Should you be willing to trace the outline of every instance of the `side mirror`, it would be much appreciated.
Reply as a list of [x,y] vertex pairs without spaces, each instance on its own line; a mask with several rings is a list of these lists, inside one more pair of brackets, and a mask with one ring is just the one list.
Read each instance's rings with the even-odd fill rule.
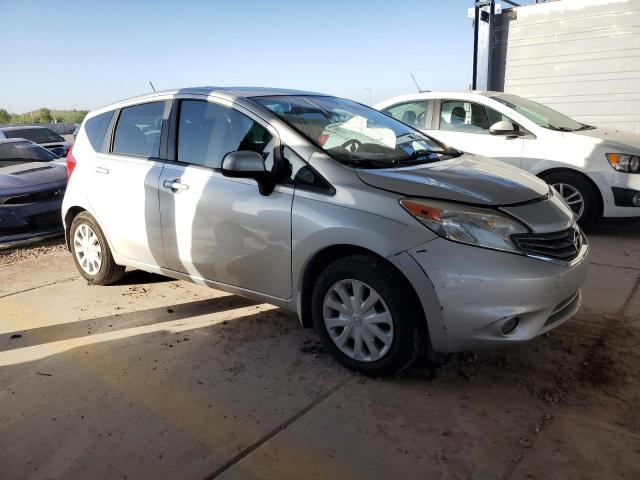
[[503,120],[495,123],[489,127],[489,133],[493,135],[520,135],[521,133],[516,125],[508,121]]
[[221,171],[224,176],[235,178],[251,178],[257,181],[260,193],[265,196],[270,195],[275,187],[275,182],[271,173],[266,170],[263,157],[258,153],[251,151],[234,151],[226,154],[223,159]]

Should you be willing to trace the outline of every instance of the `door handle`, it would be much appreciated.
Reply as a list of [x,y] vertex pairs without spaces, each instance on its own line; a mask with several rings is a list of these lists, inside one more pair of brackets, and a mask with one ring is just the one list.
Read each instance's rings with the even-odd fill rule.
[[104,174],[108,174],[110,170],[105,167],[100,166],[96,166],[95,168],[95,172],[97,173]]
[[188,190],[189,186],[187,184],[181,183],[179,180],[181,179],[176,179],[172,180],[166,180],[163,182],[163,186],[168,189],[172,190],[174,193],[180,191]]

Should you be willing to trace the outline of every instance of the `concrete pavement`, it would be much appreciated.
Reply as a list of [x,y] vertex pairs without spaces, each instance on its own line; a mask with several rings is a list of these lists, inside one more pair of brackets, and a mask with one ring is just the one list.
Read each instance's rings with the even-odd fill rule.
[[300,329],[296,317],[268,305],[261,305],[211,289],[140,272],[130,271],[117,286],[91,287],[78,276],[68,253],[62,250],[8,264],[0,260],[0,479],[91,478],[239,478],[444,478],[503,479],[640,478],[640,292],[640,224],[624,223],[596,227],[589,236],[594,252],[582,310],[573,320],[529,344],[505,350],[460,354],[436,371],[418,366],[399,378],[378,380],[360,377],[339,366],[319,348],[313,332]]

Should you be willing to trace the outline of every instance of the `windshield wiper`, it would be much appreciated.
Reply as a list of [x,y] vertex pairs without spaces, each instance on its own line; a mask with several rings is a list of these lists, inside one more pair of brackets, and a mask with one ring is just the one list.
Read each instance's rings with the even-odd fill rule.
[[450,149],[446,150],[439,151],[429,150],[417,150],[408,155],[408,157],[403,158],[395,159],[393,163],[395,164],[408,163],[412,163],[424,157],[430,157],[429,160],[434,161],[440,160],[440,158],[432,158],[433,155],[441,156],[442,155],[447,156],[451,156],[453,158],[460,156],[462,153],[454,149]]
[[572,132],[586,130],[594,129],[597,128],[589,125],[583,124],[581,127],[574,129],[569,128],[565,127],[553,127],[549,126],[554,130],[564,132]]
[[452,148],[445,150],[419,150],[415,151],[411,154],[409,158],[413,159],[422,157],[426,154],[431,155],[445,155],[455,157],[459,156],[463,153],[459,151]]
[[390,161],[379,160],[367,159],[355,159],[340,159],[341,162],[356,168],[364,167],[365,168],[388,168],[393,166],[394,162]]

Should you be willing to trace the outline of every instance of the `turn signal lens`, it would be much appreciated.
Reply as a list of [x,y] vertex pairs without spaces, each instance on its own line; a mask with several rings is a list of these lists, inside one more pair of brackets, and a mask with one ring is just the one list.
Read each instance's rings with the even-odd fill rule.
[[441,216],[442,210],[435,208],[410,200],[405,199],[401,201],[403,207],[416,217],[437,222],[441,222],[442,220]]
[[607,153],[606,155],[607,159],[611,165],[614,169],[621,172],[634,173],[640,173],[640,157],[636,155],[632,155],[620,153]]

